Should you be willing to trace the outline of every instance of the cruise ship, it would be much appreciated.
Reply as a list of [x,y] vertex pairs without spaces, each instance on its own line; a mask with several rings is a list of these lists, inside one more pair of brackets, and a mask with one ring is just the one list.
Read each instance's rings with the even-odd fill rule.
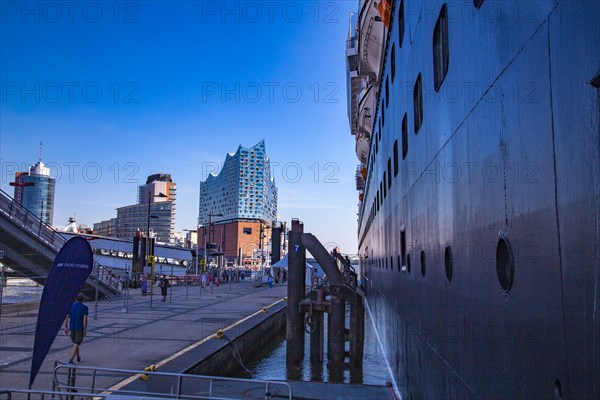
[[600,0],[525,1],[521,0],[467,0],[455,2],[434,0],[364,0],[351,17],[346,50],[348,116],[359,163],[356,174],[359,207],[358,232],[359,254],[368,308],[384,351],[395,392],[404,399],[600,399]]

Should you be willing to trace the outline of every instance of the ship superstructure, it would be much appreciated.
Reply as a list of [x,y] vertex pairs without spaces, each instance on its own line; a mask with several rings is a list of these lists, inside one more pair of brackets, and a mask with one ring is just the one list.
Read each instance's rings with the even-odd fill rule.
[[395,390],[405,399],[600,399],[600,114],[600,1],[501,1],[477,0],[461,2],[385,0],[359,2],[357,14],[352,17],[346,46],[349,120],[359,162],[356,179],[359,196],[359,252],[367,300],[390,367]]

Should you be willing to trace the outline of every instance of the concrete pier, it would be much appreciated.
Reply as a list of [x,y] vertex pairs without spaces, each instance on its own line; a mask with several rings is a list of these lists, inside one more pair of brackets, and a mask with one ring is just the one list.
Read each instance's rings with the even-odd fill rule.
[[[174,365],[177,358],[177,368],[169,368],[170,372],[179,372],[201,359],[203,349],[207,348],[208,339],[220,329],[229,328],[228,335],[234,336],[241,332],[244,319],[255,313],[263,314],[262,309],[278,303],[280,307],[286,307],[280,300],[286,296],[286,287],[277,285],[270,289],[266,286],[255,288],[251,281],[228,285],[204,289],[200,295],[200,286],[188,286],[186,299],[186,285],[172,286],[173,293],[171,302],[155,301],[151,310],[148,297],[142,298],[139,290],[131,290],[127,313],[123,313],[123,301],[103,301],[98,304],[97,319],[94,319],[94,302],[84,302],[89,308],[88,333],[81,347],[82,365],[142,370],[149,365],[157,365],[164,370],[168,364]],[[0,326],[0,387],[27,387],[38,307],[16,306],[4,306]],[[68,336],[61,331],[56,338],[32,388],[51,389],[52,368],[55,360],[67,362],[72,345]],[[111,377],[115,384],[119,381],[118,377]],[[201,352],[194,355],[192,351]]]
[[[249,351],[242,346],[252,346],[252,340],[243,342],[243,336],[253,337],[250,331],[258,329],[253,335],[263,336],[266,332],[260,332],[265,322],[285,313],[287,303],[282,300],[287,290],[286,285],[256,287],[248,281],[204,289],[201,295],[199,286],[173,286],[172,302],[156,302],[151,310],[148,298],[141,298],[139,290],[132,290],[126,314],[121,301],[103,301],[98,304],[97,318],[94,320],[94,302],[86,302],[90,310],[88,332],[81,348],[82,362],[78,365],[141,371],[150,365],[156,366],[156,372],[179,373],[197,368],[198,372],[219,375],[221,371],[228,368],[225,358],[232,358],[221,350],[227,346],[227,341],[214,339],[218,330],[222,329],[229,339],[242,341],[236,344],[243,353]],[[0,388],[27,388],[38,306],[31,303],[26,304],[3,306],[0,324]],[[294,392],[294,398],[327,400],[332,399],[390,399],[390,390],[382,386],[339,384],[315,382],[291,382]],[[67,362],[72,345],[69,338],[60,331],[31,389],[46,390],[52,389],[52,371],[55,361]],[[143,381],[137,373],[99,373],[97,386],[114,390],[138,388]],[[248,387],[241,384],[224,384],[220,394],[229,398],[262,398],[248,396]],[[161,389],[161,383],[151,377],[147,383],[154,389]],[[85,380],[79,377],[78,384]]]

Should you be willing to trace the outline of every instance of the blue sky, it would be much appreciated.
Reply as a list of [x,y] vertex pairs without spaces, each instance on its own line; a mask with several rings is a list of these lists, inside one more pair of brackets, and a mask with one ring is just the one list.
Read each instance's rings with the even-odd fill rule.
[[354,179],[357,162],[347,120],[344,55],[349,13],[357,7],[357,1],[235,2],[129,2],[95,1],[70,6],[60,2],[1,2],[0,29],[0,153],[2,190],[12,195],[13,173],[37,161],[40,140],[43,144],[43,159],[57,179],[54,225],[65,225],[69,217],[75,215],[78,223],[89,224],[117,216],[114,208],[135,203],[138,186],[150,173],[169,172],[178,186],[176,229],[194,228],[197,219],[199,182],[240,145],[253,146],[264,138],[279,191],[278,213],[282,221],[298,218],[325,243],[337,243],[343,252],[356,253],[357,194]]

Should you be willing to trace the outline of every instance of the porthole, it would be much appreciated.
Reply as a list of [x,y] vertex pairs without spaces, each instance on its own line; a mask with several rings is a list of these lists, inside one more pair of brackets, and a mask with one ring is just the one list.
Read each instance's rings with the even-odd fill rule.
[[398,271],[401,271],[401,262],[400,255],[397,255],[397,267]]
[[393,256],[390,256],[390,270],[393,270]]
[[434,82],[434,88],[436,92],[439,90],[444,80],[448,70],[449,60],[449,49],[448,26],[448,15],[447,6],[445,3],[442,7],[434,29],[433,42],[433,60]]
[[424,251],[422,250],[420,254],[421,268],[421,273],[423,277],[425,276],[426,272],[426,255]]
[[423,111],[422,88],[422,78],[420,72],[415,83],[413,93],[413,99],[414,121],[414,131],[417,135],[422,125],[423,115]]
[[401,271],[405,273],[406,267],[406,257],[407,253],[406,238],[406,234],[404,229],[401,230],[401,235],[400,239],[401,243],[400,242],[401,252],[401,264],[402,262]]
[[388,189],[391,188],[392,180],[391,164],[391,160],[392,159],[388,158],[387,165],[387,172],[388,182],[387,180]]
[[407,273],[410,274],[411,270],[411,259],[410,254],[411,253],[407,254]]
[[383,177],[383,188],[384,198],[388,197],[387,196],[387,191],[386,180],[387,180],[386,176],[386,172],[384,170]]
[[399,45],[400,49],[402,47],[404,34],[405,26],[404,28],[405,23],[404,12],[404,2],[405,1],[401,0],[399,8],[398,25]]
[[514,278],[514,260],[510,244],[506,238],[500,238],[497,245],[496,252],[496,263],[497,275],[500,285],[505,292],[510,292]]
[[473,5],[474,3],[475,8],[480,8],[484,0],[473,0]]
[[398,173],[398,162],[399,164],[398,157],[398,142],[399,141],[395,140],[393,147],[394,166],[394,177],[396,177]]
[[385,125],[385,107],[382,106],[381,109],[381,119],[382,127],[386,126]]
[[[389,103],[389,97],[390,99],[389,92],[389,78],[390,77],[386,76],[385,89],[385,95],[386,99],[385,100],[386,104],[386,108],[388,107]],[[383,115],[383,110],[382,112],[382,117]]]
[[396,67],[395,58],[395,44],[396,43],[392,44],[391,59],[391,71],[392,83],[394,82],[395,76]]
[[555,399],[558,400],[562,400],[563,398],[562,390],[562,386],[560,381],[557,377],[554,382],[554,391]]
[[446,277],[449,283],[452,279],[453,271],[453,265],[452,252],[450,247],[446,247],[445,250],[444,260],[445,262],[445,271]]
[[402,155],[403,161],[406,157],[408,152],[408,136],[407,119],[407,115],[405,112],[402,122]]

